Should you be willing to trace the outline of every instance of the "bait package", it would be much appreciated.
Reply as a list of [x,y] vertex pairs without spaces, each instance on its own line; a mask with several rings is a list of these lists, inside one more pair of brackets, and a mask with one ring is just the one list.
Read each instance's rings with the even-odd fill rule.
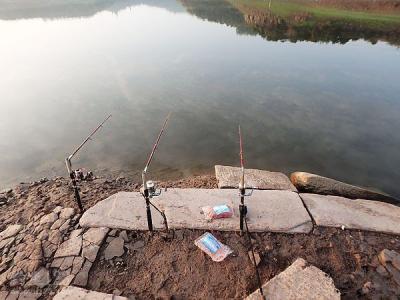
[[202,207],[202,210],[206,219],[206,220],[210,220],[224,218],[229,218],[233,216],[233,209],[227,205],[223,204],[224,205],[218,205],[213,207],[209,206],[206,206]]
[[213,261],[220,262],[224,260],[228,255],[232,253],[232,250],[227,246],[218,241],[211,233],[207,232],[195,240],[195,245],[208,255],[210,256]]

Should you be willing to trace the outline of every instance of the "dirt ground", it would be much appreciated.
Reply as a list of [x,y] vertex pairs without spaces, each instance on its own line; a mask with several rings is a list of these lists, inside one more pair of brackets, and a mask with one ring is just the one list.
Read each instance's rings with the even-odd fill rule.
[[[93,267],[89,281],[89,288],[103,292],[120,294],[138,299],[240,299],[257,289],[257,282],[254,268],[248,255],[249,248],[248,240],[236,233],[211,232],[221,241],[230,247],[235,252],[221,263],[214,262],[194,245],[193,241],[204,232],[196,230],[178,230],[172,240],[165,240],[162,234],[156,232],[153,236],[148,233],[129,232],[130,241],[126,246],[125,254],[120,258],[107,261],[103,256]],[[343,299],[399,299],[400,290],[391,279],[381,276],[375,271],[377,264],[376,257],[379,252],[386,248],[400,251],[400,238],[388,235],[336,229],[317,228],[310,234],[286,234],[272,233],[252,234],[255,244],[255,248],[261,259],[259,266],[263,283],[286,269],[297,257],[302,257],[331,276]],[[372,288],[363,290],[363,286],[368,282],[372,282]]]
[[[137,299],[240,299],[257,289],[256,273],[248,255],[249,245],[247,238],[236,233],[226,232],[212,232],[219,240],[227,245],[233,250],[233,254],[220,263],[214,262],[193,244],[194,240],[201,235],[204,231],[192,230],[178,230],[173,239],[166,239],[163,233],[128,232],[129,241],[125,243],[125,252],[123,256],[109,260],[104,259],[104,244],[100,251],[99,258],[90,271],[88,288],[98,291],[117,294]],[[256,252],[262,258],[259,267],[263,282],[277,275],[291,264],[296,258],[301,257],[330,275],[341,294],[343,299],[400,299],[400,287],[387,275],[376,272],[378,264],[376,255],[385,248],[400,252],[400,236],[327,228],[315,228],[311,234],[294,234],[268,233],[252,234]],[[26,224],[39,212],[49,212],[58,205],[74,208],[75,204],[68,180],[63,177],[26,184],[21,184],[13,189],[12,195],[7,204],[0,206],[0,231],[10,224]],[[118,191],[132,191],[140,189],[140,183],[124,178],[99,178],[92,181],[80,183],[82,199],[85,207],[89,207]],[[159,183],[165,187],[177,187],[216,188],[216,179],[212,176],[199,176],[179,180]]]

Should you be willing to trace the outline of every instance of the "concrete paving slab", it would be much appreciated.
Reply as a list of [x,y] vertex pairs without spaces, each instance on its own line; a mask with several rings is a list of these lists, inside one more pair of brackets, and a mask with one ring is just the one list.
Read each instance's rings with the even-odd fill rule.
[[[169,228],[174,229],[184,228],[229,231],[239,231],[239,216],[238,207],[240,201],[237,190],[203,189],[169,189],[161,194],[154,202],[165,211],[168,222]],[[309,233],[312,228],[312,222],[297,193],[285,191],[254,190],[253,195],[245,198],[248,208],[248,222],[250,231],[267,231],[297,233]],[[124,192],[116,194],[97,204],[84,213],[80,221],[82,227],[101,227],[118,228],[132,230],[147,230],[145,207],[142,196],[136,192],[128,193]],[[225,219],[214,220],[210,222],[206,221],[200,208],[207,205],[214,206],[228,203],[234,210],[234,217]],[[164,228],[159,215],[156,211],[153,215],[153,219],[157,221],[156,229]]]
[[300,195],[315,220],[316,224],[320,226],[333,227],[339,227],[343,226],[350,229],[356,229],[395,234],[400,235],[400,207],[391,204],[375,201],[358,199],[354,200],[337,196],[327,196],[312,194],[302,194]]
[[[307,264],[307,263],[304,259],[298,258],[295,262],[284,271],[279,274],[263,285],[263,291],[265,299],[272,300],[300,300],[304,299],[317,300],[340,300],[340,292],[337,290],[331,277],[316,267]],[[246,298],[246,300],[257,300],[262,298],[258,290]]]
[[70,286],[63,289],[58,293],[54,296],[53,300],[68,300],[72,299],[89,300],[126,300],[129,299],[125,297],[102,293],[94,291],[84,290],[86,289]]
[[[240,200],[237,190],[199,189],[169,189],[160,201],[164,206],[169,226],[172,228],[186,228],[210,230],[233,231],[239,231],[239,212],[238,208]],[[248,225],[250,231],[257,231],[261,232],[266,231],[295,233],[300,232],[310,232],[312,228],[312,222],[297,193],[286,191],[282,191],[254,190],[252,196],[245,198],[248,209]],[[201,213],[201,207],[206,206],[215,206],[222,204],[226,204],[231,206],[235,212],[233,218],[219,219],[208,222]]]
[[[80,220],[80,225],[83,227],[103,227],[124,229],[133,230],[147,230],[148,228],[146,214],[146,207],[144,197],[138,192],[119,192],[94,205],[84,213]],[[159,229],[164,228],[162,218],[154,208],[151,208],[152,213],[153,225],[155,229]],[[157,203],[158,199],[153,202]]]
[[[263,170],[253,169],[245,169],[245,183],[246,187],[250,188],[266,190],[284,190],[297,191],[296,187],[292,184],[288,177],[284,174],[279,172],[272,172]],[[237,188],[240,180],[241,174],[241,168],[237,167],[215,165],[215,172],[218,183],[218,188]]]

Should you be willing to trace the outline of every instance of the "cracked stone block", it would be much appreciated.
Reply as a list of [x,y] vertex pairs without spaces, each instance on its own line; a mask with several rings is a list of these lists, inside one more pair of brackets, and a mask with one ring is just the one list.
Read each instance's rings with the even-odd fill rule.
[[60,268],[60,267],[62,264],[64,260],[64,257],[60,257],[62,258],[55,258],[52,263],[51,266],[53,268]]
[[97,256],[97,254],[100,248],[99,246],[87,242],[88,244],[83,246],[82,251],[82,256],[86,258],[91,262],[94,262]]
[[[271,190],[284,190],[297,191],[297,190],[286,175],[282,173],[278,172],[272,172],[263,170],[251,169],[245,169],[245,186],[249,188]],[[218,188],[238,188],[242,172],[240,167],[236,167],[216,165],[215,168],[215,172],[218,183]]]
[[104,227],[101,227],[97,228],[91,228],[86,232],[83,235],[83,239],[90,242],[91,243],[100,246],[103,241],[109,230],[108,228]]
[[39,299],[42,295],[41,293],[32,292],[28,291],[21,291],[19,295],[18,300],[35,300]]
[[51,278],[49,272],[46,268],[42,268],[38,270],[26,284],[26,287],[34,287],[43,288],[48,285],[51,281]]
[[48,214],[43,216],[40,220],[40,224],[53,224],[57,219],[58,221],[58,215],[56,213],[52,212]]
[[[262,286],[265,299],[272,300],[284,299],[287,300],[303,299],[318,300],[340,300],[340,294],[334,284],[332,279],[326,273],[315,267],[307,264],[305,260],[299,257],[294,263],[285,270],[270,280]],[[259,289],[246,298],[248,300],[252,300],[261,299]]]
[[70,257],[65,257],[62,263],[59,268],[63,271],[68,269],[72,267],[74,259],[74,256],[68,256]]
[[86,260],[82,268],[75,277],[73,284],[78,286],[85,287],[87,284],[88,280],[89,272],[92,266],[92,264],[90,261]]
[[65,208],[61,210],[60,214],[60,218],[64,219],[68,219],[72,217],[73,216],[75,212],[74,208]]
[[72,274],[76,275],[80,270],[82,267],[85,260],[83,257],[78,256],[74,258],[72,270]]
[[62,243],[59,247],[55,254],[54,258],[60,257],[73,256],[77,256],[80,254],[82,243],[82,238],[83,237],[79,236],[78,237],[72,238]]
[[23,225],[16,224],[14,225],[9,225],[5,230],[0,233],[0,240],[1,240],[15,236],[15,235],[23,229]]
[[64,287],[69,286],[72,282],[75,276],[76,275],[72,274],[67,276],[57,285]]
[[62,300],[77,299],[81,299],[112,300],[127,300],[129,299],[125,297],[102,293],[93,291],[85,290],[86,289],[70,286],[63,289],[57,294],[54,296],[53,300]]
[[124,241],[122,238],[118,237],[116,238],[114,238],[108,245],[104,252],[105,258],[107,260],[111,259],[114,257],[119,257],[123,255],[124,253]]

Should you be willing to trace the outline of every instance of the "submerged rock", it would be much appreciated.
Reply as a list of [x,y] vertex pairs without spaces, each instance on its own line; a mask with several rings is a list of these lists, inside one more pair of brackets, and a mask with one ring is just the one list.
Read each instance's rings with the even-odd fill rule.
[[400,204],[400,200],[396,199],[389,195],[373,191],[352,185],[345,183],[329,178],[305,172],[295,172],[291,174],[290,179],[293,184],[300,192],[304,192],[318,194],[327,195],[340,196],[353,199],[357,199],[376,200],[389,203],[396,204]]

